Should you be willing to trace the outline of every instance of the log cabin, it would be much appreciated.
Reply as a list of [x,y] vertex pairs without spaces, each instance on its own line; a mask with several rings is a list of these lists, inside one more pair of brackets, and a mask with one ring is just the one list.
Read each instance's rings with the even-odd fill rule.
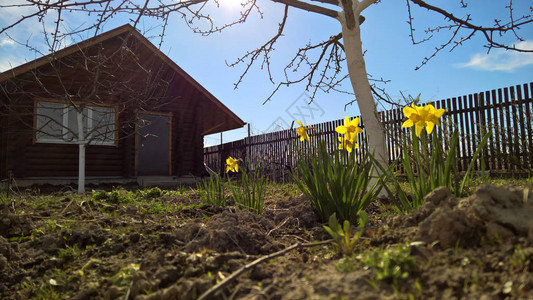
[[[14,178],[19,182],[35,183],[75,181],[78,175],[78,154],[80,141],[86,142],[85,153],[87,182],[120,182],[153,176],[177,178],[203,175],[205,171],[203,159],[203,136],[242,127],[244,122],[134,28],[128,24],[117,28],[24,64],[0,74],[0,181]],[[80,121],[84,132],[78,135]]]

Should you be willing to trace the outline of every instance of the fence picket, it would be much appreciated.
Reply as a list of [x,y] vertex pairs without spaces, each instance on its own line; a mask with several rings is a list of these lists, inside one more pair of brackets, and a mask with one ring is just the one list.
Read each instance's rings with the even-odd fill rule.
[[514,172],[514,168],[512,158],[513,147],[512,146],[512,134],[511,119],[512,121],[511,112],[511,107],[509,97],[509,88],[503,88],[503,98],[504,114],[506,126],[504,130],[506,129],[505,143],[506,147],[504,148],[504,152],[503,154],[505,157],[507,165],[507,170]]
[[525,101],[526,119],[526,123],[528,135],[529,136],[528,141],[528,149],[527,153],[529,153],[529,169],[533,168],[533,132],[532,128],[533,118],[533,99],[529,97],[531,97],[533,93],[533,82],[529,86],[529,90],[527,84],[524,84],[524,95]]
[[[466,121],[464,105],[461,96],[453,100],[457,102],[457,113],[459,117],[458,122],[452,129],[457,130],[460,141],[465,141],[466,135],[464,129],[466,125]],[[463,143],[458,144],[458,151],[457,155],[462,159],[459,159],[459,165],[458,167],[459,171],[463,171],[467,169],[468,163],[466,157],[466,150]]]
[[494,124],[492,130],[492,134],[494,138],[495,143],[493,147],[493,152],[491,152],[491,156],[493,156],[496,163],[494,168],[498,170],[502,170],[502,159],[500,155],[501,151],[500,132],[500,120],[499,115],[500,113],[496,90],[491,90],[491,99],[492,109]]
[[[478,100],[478,120],[479,124],[478,126],[479,130],[478,131],[478,135],[477,139],[478,143],[476,146],[477,147],[485,135],[487,131],[486,114],[485,115],[486,109],[486,103],[484,93],[477,94]],[[483,166],[487,167],[488,161],[488,147],[484,147],[482,153],[482,157],[479,158],[480,164],[483,162]]]
[[509,94],[510,99],[511,111],[511,125],[513,130],[513,134],[509,136],[509,142],[512,146],[511,149],[510,158],[515,170],[519,168],[520,164],[519,158],[520,156],[520,148],[518,144],[518,128],[517,124],[518,114],[516,106],[517,106],[516,101],[516,94],[515,87],[509,87],[510,96]]
[[487,149],[488,153],[490,153],[487,157],[488,162],[487,169],[489,170],[495,168],[496,163],[495,162],[495,156],[491,154],[494,153],[494,140],[493,127],[492,112],[493,108],[491,100],[491,95],[490,91],[486,91],[485,94],[485,102],[484,102],[486,106],[485,113],[486,111],[486,132],[490,132],[491,134],[488,141]]
[[[527,158],[526,149],[525,147],[527,143],[526,137],[525,126],[518,126],[514,125],[519,132],[520,136],[520,141],[516,141],[519,149],[519,154],[518,158],[521,163],[520,165],[522,168],[529,169]],[[524,124],[524,100],[522,96],[522,90],[520,85],[517,85],[516,88],[517,105],[518,113],[518,118],[519,124]],[[518,138],[518,134],[515,138],[516,139]]]

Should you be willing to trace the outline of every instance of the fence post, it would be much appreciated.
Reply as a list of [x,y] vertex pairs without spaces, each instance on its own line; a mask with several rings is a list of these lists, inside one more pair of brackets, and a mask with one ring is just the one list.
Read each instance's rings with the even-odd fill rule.
[[[251,130],[250,123],[248,123],[247,126],[248,135],[245,143],[246,151],[246,162],[249,166],[252,162],[251,161],[251,145],[250,147]],[[249,159],[250,161],[250,162],[248,161]]]

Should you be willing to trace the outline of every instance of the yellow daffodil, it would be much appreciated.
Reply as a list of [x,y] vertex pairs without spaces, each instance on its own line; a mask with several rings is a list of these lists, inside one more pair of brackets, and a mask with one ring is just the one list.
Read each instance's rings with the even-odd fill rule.
[[241,159],[235,159],[231,157],[228,157],[226,161],[226,173],[228,173],[230,171],[235,172],[239,172],[238,161]]
[[334,130],[337,132],[345,135],[345,139],[355,142],[357,139],[357,135],[358,133],[362,133],[363,131],[362,129],[358,127],[359,122],[359,118],[355,118],[350,121],[349,117],[347,115],[344,120],[344,125],[339,126]]
[[429,135],[432,132],[435,125],[439,125],[440,127],[440,117],[445,113],[445,109],[438,109],[438,110],[432,105],[430,104],[428,105],[430,113],[428,117],[426,129]]
[[311,127],[307,128],[306,128],[302,122],[296,120],[296,123],[300,125],[301,126],[296,129],[297,131],[297,133],[300,137],[300,141],[305,141],[303,140],[309,141],[309,136],[307,132],[307,131],[311,129]]
[[426,127],[427,134],[431,134],[433,130],[435,125],[440,125],[440,118],[444,113],[446,109],[440,109],[436,110],[434,106],[430,104],[423,107],[412,104],[412,107],[403,107],[403,112],[408,119],[402,125],[402,127],[410,127],[415,126],[415,132],[417,137],[419,136],[423,128]]
[[347,139],[343,137],[338,137],[339,143],[338,149],[342,150],[345,149],[346,149],[350,154],[354,148],[355,149],[359,148],[359,145],[354,141],[350,139]]

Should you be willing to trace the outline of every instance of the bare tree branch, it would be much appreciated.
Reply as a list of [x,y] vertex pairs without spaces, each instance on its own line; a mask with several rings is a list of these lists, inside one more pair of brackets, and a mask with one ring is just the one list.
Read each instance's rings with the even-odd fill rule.
[[[287,65],[284,70],[285,76],[285,81],[279,82],[274,90],[264,102],[265,103],[271,100],[271,99],[281,87],[296,84],[307,80],[306,90],[312,89],[312,93],[310,97],[311,101],[314,99],[318,91],[328,92],[335,89],[336,86],[340,85],[341,81],[345,80],[349,76],[345,76],[340,80],[336,79],[342,70],[342,61],[344,61],[343,53],[344,51],[342,44],[339,42],[343,35],[339,34],[330,38],[330,39],[315,45],[308,44],[306,47],[300,49],[293,58]],[[289,72],[295,72],[300,69],[304,64],[309,70],[304,74],[295,79],[290,79]],[[308,51],[319,50],[318,57],[316,60],[310,61]],[[329,75],[330,71],[334,73]],[[330,49],[328,54],[328,49]]]
[[[482,34],[487,42],[485,46],[489,51],[494,48],[532,53],[533,49],[525,49],[517,48],[515,44],[510,45],[497,41],[496,38],[502,36],[508,32],[512,32],[517,40],[522,40],[517,33],[516,30],[527,24],[533,23],[532,15],[525,15],[515,20],[513,15],[512,0],[510,0],[509,5],[505,7],[509,8],[509,21],[506,23],[501,23],[501,21],[496,19],[493,26],[485,26],[477,25],[472,23],[471,15],[469,14],[462,18],[456,17],[453,13],[433,5],[429,4],[422,0],[406,0],[409,17],[408,18],[408,23],[410,27],[410,36],[413,44],[419,44],[427,41],[433,38],[433,33],[441,31],[446,29],[452,32],[450,38],[443,44],[435,48],[434,52],[429,57],[425,57],[420,65],[415,68],[416,70],[427,63],[441,51],[450,46],[450,52],[472,38],[478,32]],[[451,24],[426,29],[426,32],[429,36],[417,42],[414,37],[414,30],[411,2],[430,11],[443,15]],[[458,37],[461,30],[465,30],[469,31],[466,37]],[[461,0],[462,8],[466,8],[468,5]]]
[[355,19],[353,7],[353,2],[350,0],[340,0],[341,3],[343,7],[344,18],[345,18],[347,28],[352,29],[354,28],[355,24]]
[[358,5],[358,12],[360,13],[365,10],[365,9],[371,5],[380,1],[381,0],[362,0]]
[[320,14],[334,18],[338,18],[339,12],[334,10],[319,6],[296,0],[271,0],[274,2],[282,3],[289,6],[301,9],[307,11],[316,13]]
[[312,0],[310,1],[320,2],[325,4],[336,5],[334,6],[339,6],[338,0]]
[[249,59],[247,66],[237,82],[234,84],[234,88],[237,89],[239,85],[252,66],[258,58],[262,55],[263,57],[262,67],[266,66],[269,76],[270,81],[274,83],[272,75],[270,69],[270,58],[269,54],[274,50],[273,46],[277,41],[283,34],[283,33],[288,15],[288,5],[286,5],[284,11],[284,15],[282,20],[279,26],[277,34],[263,45],[255,50],[248,52],[242,57],[238,58],[236,62],[230,64],[226,63],[229,67],[233,67],[239,64],[244,62]]

